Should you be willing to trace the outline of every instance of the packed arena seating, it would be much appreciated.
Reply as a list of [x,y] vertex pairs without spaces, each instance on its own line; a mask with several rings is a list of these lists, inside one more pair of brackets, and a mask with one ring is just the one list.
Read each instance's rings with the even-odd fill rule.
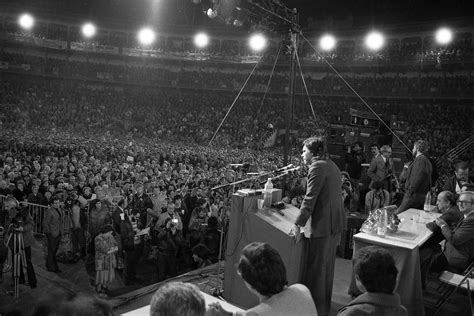
[[[228,164],[248,162],[256,172],[273,170],[284,165],[280,148],[266,148],[267,139],[278,130],[284,129],[286,120],[288,81],[286,57],[278,64],[269,84],[271,66],[277,50],[274,44],[231,109],[235,98],[254,65],[224,62],[248,54],[239,40],[224,40],[205,52],[197,52],[190,47],[185,37],[164,36],[154,49],[144,50],[128,40],[130,36],[119,32],[100,35],[93,43],[80,40],[77,28],[68,33],[67,25],[49,23],[35,29],[34,33],[19,33],[15,25],[5,20],[0,31],[18,37],[1,39],[5,45],[0,50],[0,130],[0,166],[4,166],[0,173],[1,195],[12,194],[19,182],[24,180],[27,193],[38,180],[43,193],[59,194],[65,190],[85,195],[78,185],[82,182],[96,192],[103,192],[113,207],[122,196],[130,201],[137,185],[142,183],[152,198],[156,197],[154,189],[165,191],[168,201],[181,194],[190,217],[201,205],[197,198],[207,201],[205,217],[218,216],[220,228],[225,229],[230,209],[230,197],[233,190],[251,186],[262,187],[264,179],[216,190],[211,188],[247,178],[247,170],[233,170]],[[438,158],[472,134],[474,111],[471,103],[474,89],[472,78],[472,33],[467,33],[448,48],[438,49],[423,35],[390,40],[386,49],[377,55],[362,53],[353,39],[341,42],[335,53],[324,55],[327,60],[344,68],[343,76],[378,114],[407,123],[402,139],[409,147],[419,138],[428,140],[431,145],[431,157]],[[295,106],[292,113],[292,129],[300,140],[326,129],[336,116],[348,115],[350,109],[366,111],[366,107],[341,80],[326,67],[322,57],[303,44],[301,57],[306,82],[316,117],[314,119],[301,79],[297,76]],[[23,43],[24,37],[79,43],[72,49],[51,49]],[[290,177],[290,198],[303,193],[300,181],[305,172],[301,170]],[[189,55],[194,53],[225,56],[217,62],[189,60]],[[294,141],[289,162],[299,165],[300,142]],[[188,256],[192,246],[202,238],[186,232],[186,249]],[[111,45],[110,52],[92,53],[83,47]],[[149,57],[126,54],[120,53],[125,47]],[[441,178],[446,177],[450,169],[441,169]],[[39,170],[32,170],[36,160],[40,166]],[[26,175],[21,173],[26,165],[30,168]],[[282,187],[280,180],[274,186]]]
[[[65,60],[64,56],[41,54],[28,55],[5,50],[0,55],[0,60],[8,63],[8,68],[23,67],[24,72],[66,77],[126,83],[135,83],[173,87],[207,89],[237,90],[243,85],[249,74],[251,69],[244,66],[233,67],[227,64],[224,68],[219,65],[200,64],[161,61],[141,64],[132,59],[127,62],[122,61],[116,64],[116,60],[106,60],[102,58],[87,58]],[[462,71],[452,74],[440,71],[420,72],[411,72],[404,75],[389,73],[375,75],[372,71],[365,72],[355,72],[344,77],[359,93],[365,96],[405,96],[414,97],[423,96],[427,97],[472,96],[474,89],[472,81],[467,71]],[[351,95],[352,91],[336,76],[320,71],[306,71],[305,80],[309,94],[340,95]],[[246,91],[264,92],[270,79],[269,90],[273,92],[284,92],[288,85],[288,76],[284,68],[281,67],[270,77],[270,70],[263,71],[257,70],[246,85]],[[304,93],[304,88],[298,75],[297,84],[297,92]],[[24,65],[28,65],[26,70]]]
[[[94,132],[107,131],[113,133],[134,133],[168,139],[192,139],[199,144],[207,144],[232,103],[235,94],[227,91],[220,91],[209,94],[207,89],[191,90],[181,90],[177,87],[157,87],[103,86],[97,83],[60,82],[54,78],[45,80],[40,77],[26,80],[23,76],[5,75],[2,81],[3,124],[22,126],[47,126],[51,128],[67,127]],[[451,100],[417,100],[382,98],[369,100],[375,110],[386,117],[396,114],[397,120],[408,122],[409,129],[405,139],[424,138],[433,143],[434,156],[439,156],[470,135],[472,108],[468,105],[457,104]],[[217,137],[218,141],[236,148],[261,148],[269,135],[268,124],[272,124],[276,128],[283,128],[286,99],[271,94],[262,104],[262,95],[245,94],[236,103]],[[365,110],[361,102],[353,98],[320,97],[314,96],[312,98],[318,118],[317,127],[323,127],[336,115],[346,112],[351,108]],[[314,120],[308,118],[310,114],[310,107],[305,98],[297,98],[295,109],[295,127],[303,129],[316,126]],[[369,80],[365,87],[371,87]],[[452,125],[453,119],[458,123]]]
[[[16,16],[5,13],[0,16],[0,32],[20,43],[25,43],[36,39],[56,41],[63,49],[69,45],[75,50],[94,51],[117,54],[147,56],[177,56],[202,55],[198,58],[213,56],[229,60],[237,60],[241,57],[260,55],[249,51],[246,44],[247,39],[238,37],[235,33],[223,34],[212,40],[208,48],[198,49],[194,47],[192,37],[195,30],[189,29],[182,29],[182,35],[177,35],[175,31],[169,33],[161,32],[153,47],[142,47],[137,41],[132,31],[128,32],[116,29],[110,29],[100,30],[93,40],[84,40],[78,25],[65,24],[59,21],[39,21],[34,30],[26,32],[19,28]],[[471,61],[473,56],[472,38],[473,32],[469,29],[461,28],[457,32],[453,41],[448,45],[438,45],[432,34],[415,29],[410,33],[402,32],[398,35],[396,31],[388,38],[384,49],[376,53],[371,53],[363,49],[360,37],[354,36],[345,38],[339,42],[334,52],[329,53],[315,52],[313,48],[319,46],[313,39],[313,34],[307,34],[308,41],[300,41],[301,60],[314,64],[324,64],[324,58],[333,63],[340,64],[376,64],[395,65],[400,63],[415,66],[415,70],[432,65],[439,67],[444,63]],[[278,53],[279,47],[278,39],[272,39],[264,55],[268,61],[274,60]],[[286,54],[280,54],[282,59],[288,60]],[[47,48],[52,44],[48,41]]]

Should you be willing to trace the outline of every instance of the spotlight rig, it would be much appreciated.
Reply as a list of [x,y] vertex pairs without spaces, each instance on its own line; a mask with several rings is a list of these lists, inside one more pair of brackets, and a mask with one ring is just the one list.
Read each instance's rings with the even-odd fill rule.
[[296,9],[291,9],[287,7],[279,0],[191,0],[194,4],[202,6],[202,12],[210,18],[218,20],[227,25],[231,25],[237,27],[247,26],[250,28],[264,28],[271,31],[278,32],[287,31],[289,25],[294,31],[299,32],[300,28],[295,17],[297,14]]

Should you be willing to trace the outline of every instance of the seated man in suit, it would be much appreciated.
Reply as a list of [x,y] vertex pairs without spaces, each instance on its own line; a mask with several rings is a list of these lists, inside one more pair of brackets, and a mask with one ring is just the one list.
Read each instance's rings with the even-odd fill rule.
[[457,273],[462,273],[474,259],[474,191],[467,191],[460,194],[457,202],[459,209],[463,216],[462,220],[458,223],[454,229],[451,229],[446,221],[440,218],[435,221],[436,225],[439,226],[443,235],[446,240],[445,248],[443,252],[436,255],[433,258],[430,265],[431,270],[435,272],[441,272],[444,270],[448,270]]
[[393,256],[386,250],[380,247],[374,246],[368,246],[359,250],[355,255],[354,268],[354,272],[357,286],[363,293],[338,311],[337,316],[343,316],[372,315],[376,316],[381,315],[394,315],[401,316],[408,315],[407,310],[401,305],[399,295],[394,292],[398,273]]
[[[454,229],[459,222],[463,217],[463,216],[456,204],[456,195],[449,191],[443,191],[438,194],[437,201],[437,207],[438,211],[443,214],[438,218],[445,221],[449,228]],[[438,226],[435,221],[426,223],[426,227],[431,230],[434,234],[430,237],[429,241],[437,243],[441,242],[444,238],[441,232],[441,230]]]
[[[268,244],[260,242],[253,242],[248,245],[242,250],[242,254],[238,266],[238,273],[243,279],[248,289],[259,298],[260,304],[246,311],[244,315],[258,315],[262,316],[287,315],[312,315],[317,316],[316,308],[310,292],[307,287],[301,284],[295,284],[288,286],[288,282],[286,276],[286,269],[282,260],[278,252]],[[207,315],[232,315],[232,313],[226,311],[218,304],[211,304]]]
[[447,179],[443,188],[443,190],[453,192],[451,193],[459,194],[462,190],[463,185],[469,184],[469,159],[460,159],[454,162],[454,175]]
[[[426,227],[434,233],[420,248],[420,262],[422,277],[422,287],[425,288],[426,284],[426,280],[429,272],[432,258],[441,252],[441,248],[440,243],[444,238],[440,228],[435,221],[426,223]],[[443,214],[438,218],[444,221],[450,229],[454,229],[459,222],[463,217],[463,216],[456,204],[456,195],[449,191],[443,191],[438,194],[437,201],[437,209]]]

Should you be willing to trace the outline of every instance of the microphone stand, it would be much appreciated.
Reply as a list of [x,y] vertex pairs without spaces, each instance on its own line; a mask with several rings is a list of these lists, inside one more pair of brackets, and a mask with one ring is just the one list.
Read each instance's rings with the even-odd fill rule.
[[[246,182],[252,180],[256,180],[261,177],[263,176],[267,176],[273,174],[277,172],[282,172],[282,173],[276,176],[271,178],[272,180],[275,179],[279,178],[285,175],[288,175],[288,172],[294,171],[299,169],[299,167],[294,167],[296,168],[293,168],[281,170],[281,168],[277,170],[267,172],[241,180],[221,185],[211,188],[211,190],[215,190],[226,187],[231,186],[233,187],[233,192],[234,194],[234,189],[236,184],[238,184]],[[224,242],[223,241],[224,227],[222,227],[220,233],[220,240],[219,255],[218,259],[216,276],[219,278],[221,271],[221,266],[222,250]]]
[[211,188],[211,190],[215,190],[229,186],[234,186],[237,184],[243,183],[252,180],[256,180],[261,177],[266,176],[273,174],[277,172],[281,172],[283,173],[275,177],[272,177],[272,179],[275,179],[288,174],[288,172],[295,171],[299,169],[301,167],[293,167],[295,168],[283,169],[282,168],[272,171],[265,172],[252,177],[230,183],[225,184],[221,185]]

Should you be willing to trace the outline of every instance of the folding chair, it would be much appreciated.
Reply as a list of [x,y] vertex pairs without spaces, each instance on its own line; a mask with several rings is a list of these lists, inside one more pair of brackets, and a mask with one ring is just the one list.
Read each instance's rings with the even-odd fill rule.
[[469,265],[469,267],[464,271],[463,275],[445,271],[440,275],[439,280],[448,286],[443,292],[441,296],[436,303],[436,310],[433,315],[436,315],[440,310],[443,304],[460,288],[461,288],[467,291],[470,307],[471,315],[474,316],[471,293],[474,289],[474,262]]

